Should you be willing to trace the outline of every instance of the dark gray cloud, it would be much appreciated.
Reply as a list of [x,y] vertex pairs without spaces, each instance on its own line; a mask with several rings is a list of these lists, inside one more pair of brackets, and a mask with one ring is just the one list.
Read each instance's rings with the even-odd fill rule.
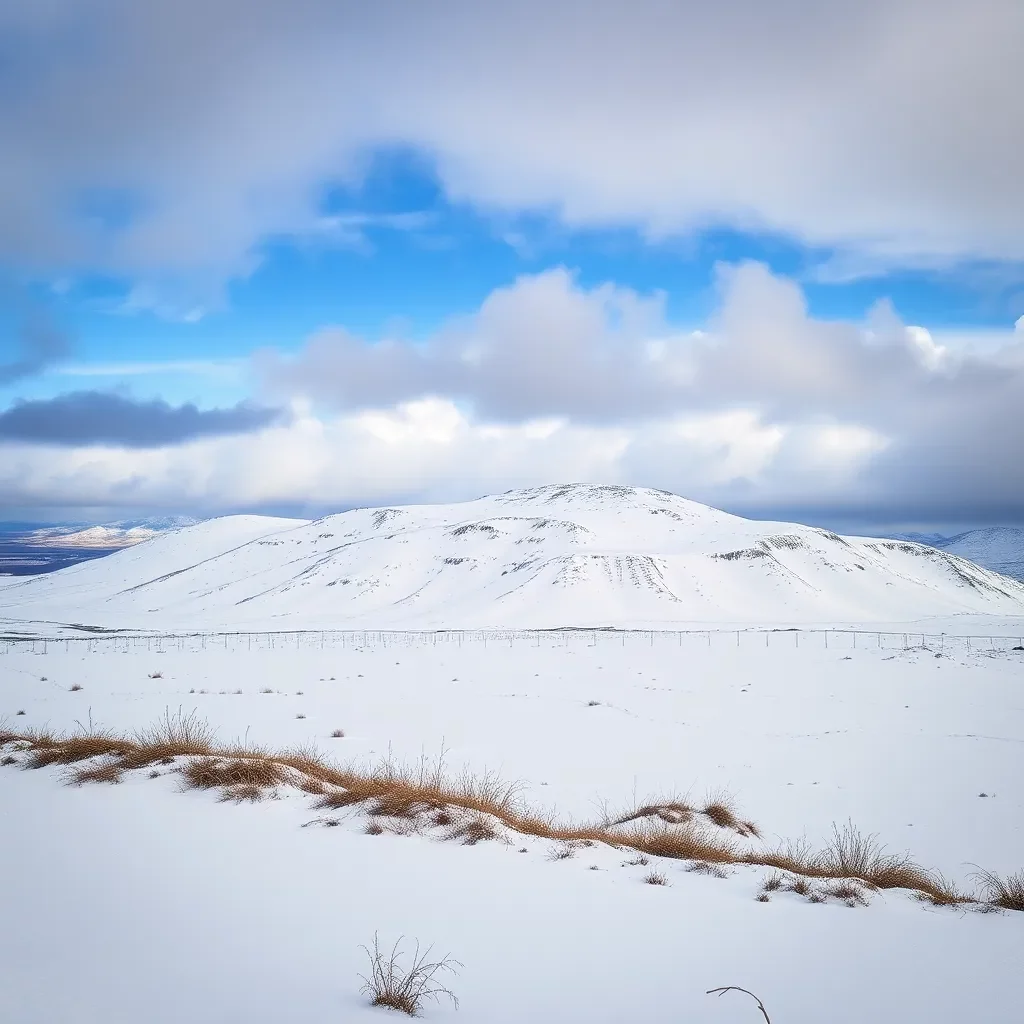
[[0,253],[9,260],[42,267],[86,265],[156,279],[244,274],[267,234],[318,231],[316,196],[323,181],[358,178],[361,153],[377,145],[407,144],[432,154],[449,195],[493,208],[554,210],[572,224],[635,224],[652,233],[689,231],[711,223],[781,231],[813,245],[836,248],[832,276],[905,265],[936,267],[967,259],[1024,260],[1024,61],[1020,60],[1024,7],[1018,0],[778,0],[678,0],[524,0],[512,5],[449,0],[426,4],[395,0],[43,0],[0,7],[4,54],[11,54],[0,99]]
[[115,394],[95,391],[78,391],[43,400],[19,400],[0,414],[0,439],[39,444],[74,446],[98,444],[140,448],[151,448],[177,444],[202,437],[251,432],[282,418],[281,410],[254,407],[243,403],[224,409],[201,410],[191,403],[174,407],[161,400],[138,401]]

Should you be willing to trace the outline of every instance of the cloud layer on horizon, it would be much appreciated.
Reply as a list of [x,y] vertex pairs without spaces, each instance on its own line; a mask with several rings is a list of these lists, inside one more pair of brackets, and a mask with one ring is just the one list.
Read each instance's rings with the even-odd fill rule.
[[491,294],[474,315],[449,323],[425,341],[367,344],[340,330],[322,331],[292,357],[264,351],[254,362],[268,403],[289,408],[289,420],[260,424],[238,436],[208,437],[142,450],[118,443],[67,448],[9,442],[0,446],[0,487],[11,505],[138,507],[199,510],[311,506],[318,509],[403,500],[450,500],[515,486],[583,479],[660,487],[733,510],[763,515],[804,513],[849,520],[962,523],[1024,521],[1024,468],[1013,452],[1024,433],[1024,329],[1006,333],[1001,346],[973,354],[947,350],[922,329],[903,324],[885,304],[870,311],[864,323],[826,322],[809,315],[799,286],[755,263],[721,269],[719,306],[703,331],[676,331],[665,319],[662,298],[609,284],[587,290],[562,268],[524,278]]

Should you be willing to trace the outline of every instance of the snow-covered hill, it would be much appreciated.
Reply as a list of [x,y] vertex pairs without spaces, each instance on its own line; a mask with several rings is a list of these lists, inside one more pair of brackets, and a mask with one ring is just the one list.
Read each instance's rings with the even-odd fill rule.
[[934,546],[960,556],[999,573],[1024,581],[1024,529],[1009,527],[994,527],[968,531],[945,539]]
[[191,517],[173,516],[149,519],[127,520],[81,528],[49,527],[32,531],[21,538],[25,545],[47,548],[63,548],[113,549],[132,546],[164,533],[196,525],[201,521]]
[[215,519],[152,540],[107,558],[0,587],[0,618],[151,629],[430,628],[604,626],[672,626],[695,623],[789,624],[836,621],[890,622],[967,613],[1024,616],[1024,586],[946,552],[918,544],[838,535],[802,525],[745,520],[663,491],[575,484],[514,491],[459,504],[354,510],[312,522],[246,516]]

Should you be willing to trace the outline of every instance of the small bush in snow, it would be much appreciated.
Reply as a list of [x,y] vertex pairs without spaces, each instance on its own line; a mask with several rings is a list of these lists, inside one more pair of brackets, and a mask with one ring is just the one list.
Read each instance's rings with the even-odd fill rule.
[[455,976],[463,965],[449,955],[437,960],[431,960],[432,946],[422,951],[418,940],[410,957],[402,948],[403,937],[399,937],[389,954],[380,948],[378,937],[375,933],[372,949],[362,946],[370,965],[370,976],[359,975],[364,983],[361,990],[370,1000],[371,1005],[394,1009],[414,1017],[419,1016],[424,1002],[428,1000],[438,1001],[447,997],[457,1009],[458,999],[442,980],[445,975]]

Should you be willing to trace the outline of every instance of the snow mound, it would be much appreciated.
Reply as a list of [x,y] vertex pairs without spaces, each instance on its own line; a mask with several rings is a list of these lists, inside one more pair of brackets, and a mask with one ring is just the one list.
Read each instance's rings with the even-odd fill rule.
[[240,515],[215,519],[162,536],[103,559],[0,587],[0,618],[167,631],[195,629],[450,628],[665,627],[699,623],[787,624],[830,621],[887,622],[960,614],[1023,615],[1024,586],[945,551],[912,542],[846,537],[803,525],[747,520],[657,489],[571,484],[512,491],[463,503],[352,510],[311,522]]

